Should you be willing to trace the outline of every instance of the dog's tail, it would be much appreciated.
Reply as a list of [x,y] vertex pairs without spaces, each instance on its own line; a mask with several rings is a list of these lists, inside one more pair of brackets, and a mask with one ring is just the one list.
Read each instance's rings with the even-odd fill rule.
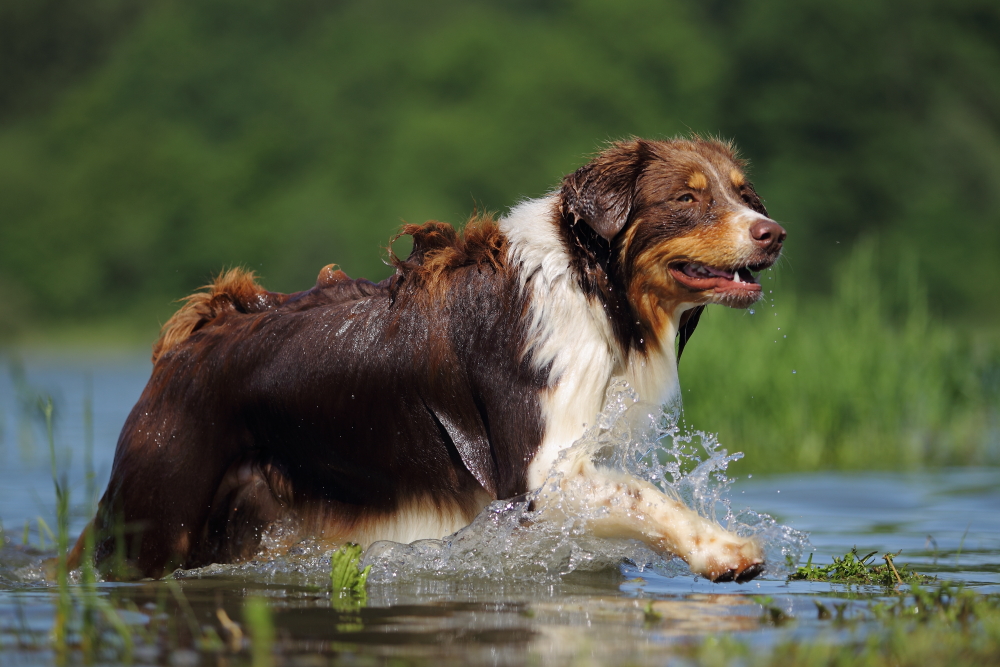
[[283,303],[288,296],[267,291],[257,283],[253,271],[240,268],[233,268],[218,275],[212,283],[201,288],[202,290],[182,299],[185,303],[163,326],[159,338],[153,347],[152,360],[154,365],[160,357],[216,318],[232,313],[255,313],[271,309]]

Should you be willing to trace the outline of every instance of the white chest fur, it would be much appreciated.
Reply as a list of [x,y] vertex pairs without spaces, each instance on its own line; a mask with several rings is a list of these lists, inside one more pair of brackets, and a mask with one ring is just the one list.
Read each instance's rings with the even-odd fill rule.
[[549,368],[549,386],[540,397],[544,429],[542,442],[528,469],[528,485],[532,490],[542,485],[560,454],[580,437],[604,407],[605,391],[614,377],[623,377],[637,393],[644,412],[658,411],[660,405],[675,399],[679,392],[673,342],[678,322],[673,318],[657,350],[624,354],[614,337],[610,322],[599,302],[590,298],[581,290],[556,225],[557,196],[551,195],[546,198],[522,202],[499,225],[508,238],[510,259],[519,268],[522,288],[530,294],[530,322],[526,350],[537,368]]

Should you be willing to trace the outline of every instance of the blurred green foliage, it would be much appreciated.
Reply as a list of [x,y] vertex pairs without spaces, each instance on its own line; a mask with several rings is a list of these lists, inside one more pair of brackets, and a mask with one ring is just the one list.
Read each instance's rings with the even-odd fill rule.
[[903,257],[894,280],[884,282],[878,278],[875,243],[863,240],[839,267],[833,297],[817,300],[782,293],[766,277],[763,283],[767,299],[749,311],[709,307],[685,350],[679,370],[687,423],[692,428],[716,433],[725,448],[748,454],[738,466],[740,472],[767,473],[830,469],[914,469],[926,466],[1000,464],[1000,348],[990,338],[973,336],[929,315],[926,291],[916,275],[916,256]]
[[0,294],[0,335],[13,336],[72,323],[139,322],[151,334],[179,299],[227,265],[243,264],[261,273],[268,288],[287,291],[308,288],[322,265],[337,261],[350,275],[387,276],[378,252],[402,221],[464,220],[473,208],[504,209],[520,198],[543,194],[607,140],[634,134],[656,138],[694,131],[734,138],[753,163],[752,174],[773,215],[789,229],[785,290],[827,292],[837,280],[832,270],[861,236],[877,232],[884,242],[874,261],[877,275],[896,271],[898,247],[912,248],[929,287],[932,311],[993,324],[1000,303],[1000,5],[993,0],[768,0],[763,2],[670,0],[427,0],[423,2],[284,0],[0,0]]

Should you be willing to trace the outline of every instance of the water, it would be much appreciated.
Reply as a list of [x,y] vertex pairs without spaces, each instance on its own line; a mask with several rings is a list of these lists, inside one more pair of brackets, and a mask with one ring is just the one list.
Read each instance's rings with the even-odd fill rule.
[[[855,545],[861,553],[902,551],[896,561],[943,579],[961,581],[986,593],[1000,590],[1000,469],[965,469],[915,473],[831,473],[730,480],[725,469],[731,458],[711,436],[683,434],[663,419],[650,437],[627,433],[628,448],[621,448],[623,422],[614,402],[602,425],[577,447],[613,466],[641,473],[736,531],[757,535],[768,545],[771,568],[764,577],[744,585],[711,583],[637,545],[590,539],[567,526],[545,533],[518,529],[525,508],[497,506],[482,515],[474,526],[446,540],[404,545],[378,544],[365,556],[373,569],[366,606],[345,606],[323,589],[330,556],[306,540],[278,561],[206,568],[177,574],[180,599],[166,582],[101,583],[98,590],[141,635],[136,660],[188,665],[209,655],[192,651],[194,628],[211,627],[226,640],[217,610],[242,623],[242,605],[249,595],[264,595],[274,615],[281,651],[302,661],[335,658],[345,663],[406,657],[451,664],[593,661],[597,664],[659,663],[682,642],[711,633],[732,632],[752,642],[773,643],[783,637],[808,637],[830,632],[829,622],[818,621],[813,600],[845,602],[859,609],[887,591],[785,580],[781,555],[814,554],[814,562],[826,564]],[[58,417],[56,433],[58,469],[67,473],[77,509],[71,520],[74,535],[89,517],[84,505],[84,398],[93,401],[94,466],[98,491],[106,484],[118,431],[149,375],[149,362],[139,356],[82,362],[71,358],[27,359],[22,380],[17,372],[0,374],[0,516],[5,530],[0,555],[0,657],[5,664],[49,663],[54,656],[25,639],[44,637],[53,622],[55,596],[38,565],[52,550],[39,551],[38,517],[54,528],[54,497],[44,433],[31,409],[37,392],[53,394]],[[798,621],[782,627],[761,625],[760,594]],[[652,441],[666,442],[666,452],[653,450]],[[29,526],[28,546],[22,546],[25,523]],[[743,461],[740,468],[752,471],[753,461]]]

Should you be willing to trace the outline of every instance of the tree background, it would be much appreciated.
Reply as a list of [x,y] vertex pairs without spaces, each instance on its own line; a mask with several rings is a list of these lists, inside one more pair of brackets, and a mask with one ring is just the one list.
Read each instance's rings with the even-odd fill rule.
[[384,247],[401,222],[439,219],[461,224],[474,208],[503,211],[522,198],[543,195],[609,140],[635,135],[659,138],[694,132],[731,138],[740,146],[770,213],[790,231],[778,289],[825,299],[855,244],[877,238],[877,279],[897,277],[902,257],[915,257],[935,319],[995,332],[1000,305],[1000,7],[996,0],[709,0],[505,0],[428,0],[418,3],[371,0],[0,0],[0,337],[15,341],[53,330],[113,329],[124,339],[149,340],[183,297],[226,266],[244,265],[257,271],[271,290],[293,291],[310,287],[320,266],[336,261],[352,276],[385,277]]

